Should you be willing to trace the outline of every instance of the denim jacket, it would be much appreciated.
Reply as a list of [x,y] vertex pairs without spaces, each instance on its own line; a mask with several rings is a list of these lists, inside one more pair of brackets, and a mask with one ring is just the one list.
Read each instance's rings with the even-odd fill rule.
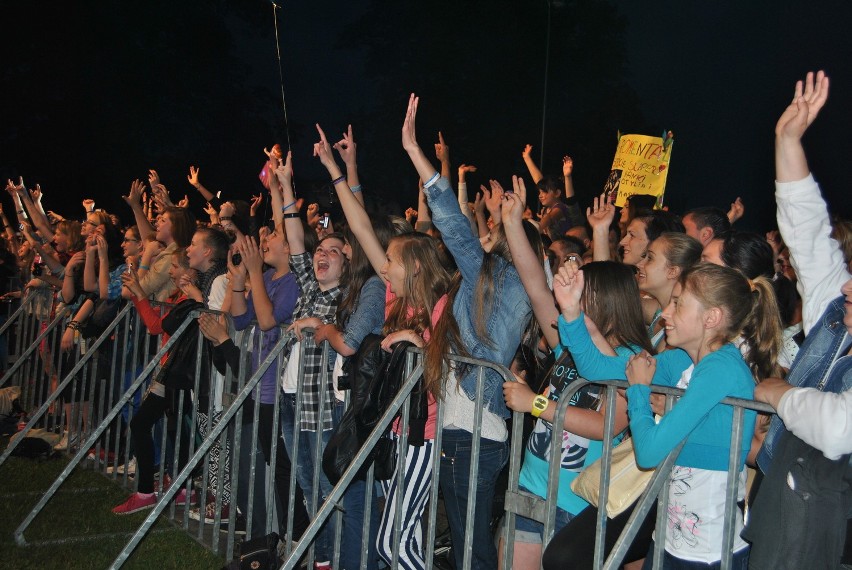
[[[841,356],[849,348],[849,336],[843,322],[844,314],[844,297],[839,297],[831,302],[820,320],[812,327],[791,367],[787,380],[792,386],[815,388],[825,392],[839,393],[852,389],[852,356]],[[777,444],[786,429],[780,418],[776,415],[772,417],[770,426],[757,460],[758,465],[764,473],[768,473]]]
[[[791,252],[791,261],[798,276],[797,287],[803,299],[803,323],[806,339],[792,365],[786,380],[793,386],[816,388],[822,391],[838,393],[852,389],[852,356],[841,356],[849,345],[849,337],[844,322],[844,297],[836,298],[842,284],[852,277],[846,269],[843,256],[836,241],[830,237],[831,225],[825,202],[814,177],[810,174],[802,180],[776,184],[777,220],[782,237]],[[758,467],[767,474],[776,446],[786,428],[778,415],[772,417],[771,424],[757,459]]]
[[356,307],[346,323],[343,333],[343,340],[345,344],[354,350],[358,350],[364,338],[369,334],[380,334],[384,323],[386,287],[380,277],[373,275],[365,283],[360,292]]
[[[507,366],[511,363],[532,314],[531,304],[515,267],[503,258],[497,257],[492,277],[494,286],[492,308],[486,319],[486,331],[491,339],[482,339],[476,334],[475,321],[475,301],[476,287],[485,254],[479,240],[473,233],[468,219],[462,214],[456,197],[447,179],[442,177],[432,186],[425,191],[434,224],[441,233],[444,243],[453,256],[462,276],[462,282],[453,304],[453,313],[458,323],[461,337],[465,347],[472,357]],[[485,372],[484,402],[487,410],[504,418],[510,415],[505,403],[502,390],[503,378],[495,371],[487,368]],[[476,395],[476,373],[472,368],[460,380],[460,387],[472,401]]]

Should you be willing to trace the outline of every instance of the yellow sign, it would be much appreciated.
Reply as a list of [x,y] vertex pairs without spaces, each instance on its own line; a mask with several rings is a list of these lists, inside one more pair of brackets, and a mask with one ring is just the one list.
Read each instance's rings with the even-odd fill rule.
[[661,137],[631,134],[620,135],[610,174],[605,186],[605,191],[616,206],[624,207],[628,197],[637,194],[656,196],[655,208],[662,208],[665,189],[672,148],[673,136],[670,130]]

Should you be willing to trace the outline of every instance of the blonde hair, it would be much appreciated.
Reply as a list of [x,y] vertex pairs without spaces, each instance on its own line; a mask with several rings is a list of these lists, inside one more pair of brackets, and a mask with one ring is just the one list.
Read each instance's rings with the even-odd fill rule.
[[723,343],[730,342],[741,335],[748,347],[745,359],[757,383],[770,376],[778,376],[780,372],[777,362],[782,330],[782,325],[772,283],[762,276],[750,281],[738,270],[708,263],[699,263],[685,271],[680,279],[683,288],[693,294],[705,308],[719,307],[727,317],[727,326],[718,340]]

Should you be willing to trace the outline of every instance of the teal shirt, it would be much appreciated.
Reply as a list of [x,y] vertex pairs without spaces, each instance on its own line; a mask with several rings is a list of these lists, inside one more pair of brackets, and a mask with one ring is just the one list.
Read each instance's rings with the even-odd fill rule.
[[[642,385],[631,386],[627,391],[631,431],[638,464],[647,469],[658,465],[673,448],[687,436],[687,440],[676,461],[678,465],[711,470],[728,471],[733,415],[733,407],[719,403],[726,397],[753,399],[754,381],[751,372],[737,347],[729,343],[703,358],[695,366],[686,392],[657,425],[650,404],[650,388]],[[623,356],[612,357],[601,354],[593,344],[581,316],[570,323],[560,316],[559,321],[560,338],[571,351],[580,373],[589,380],[626,379],[625,370],[628,358]],[[687,354],[678,348],[655,356],[657,367],[652,384],[675,387],[683,374],[693,363]],[[757,412],[745,410],[742,445],[739,467],[743,466],[750,448]]]

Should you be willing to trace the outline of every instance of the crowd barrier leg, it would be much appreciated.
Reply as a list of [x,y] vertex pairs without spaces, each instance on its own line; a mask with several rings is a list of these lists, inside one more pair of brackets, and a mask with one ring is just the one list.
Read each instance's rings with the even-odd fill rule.
[[[157,354],[148,364],[96,429],[92,432],[57,478],[14,532],[15,541],[20,546],[26,546],[24,535],[25,531],[84,457],[92,445],[105,430],[108,423],[117,416],[121,409],[131,398],[135,392],[147,378],[159,363],[159,359],[173,346],[187,328],[189,321],[183,322]],[[58,393],[71,379],[74,373],[82,367],[83,363],[78,362],[63,382],[61,388],[51,396],[55,397]],[[109,327],[94,344],[98,345],[111,332]],[[1,463],[11,452],[13,447],[11,443],[0,459]],[[42,412],[47,409],[49,402],[45,402],[40,410]],[[31,427],[34,423],[32,419],[27,425]],[[133,307],[128,305],[125,310]]]

